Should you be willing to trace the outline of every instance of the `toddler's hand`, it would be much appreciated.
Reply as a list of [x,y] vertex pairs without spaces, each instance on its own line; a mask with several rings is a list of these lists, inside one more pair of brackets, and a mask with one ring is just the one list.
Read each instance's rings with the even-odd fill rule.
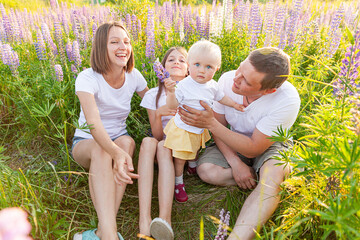
[[237,103],[235,103],[234,108],[239,111],[244,112],[245,106]]
[[174,93],[175,91],[176,81],[174,81],[170,78],[166,78],[164,81],[164,84],[165,88],[169,91],[167,92]]

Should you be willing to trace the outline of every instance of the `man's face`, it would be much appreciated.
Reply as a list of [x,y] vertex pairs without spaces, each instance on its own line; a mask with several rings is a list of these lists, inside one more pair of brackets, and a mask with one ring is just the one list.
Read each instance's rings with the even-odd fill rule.
[[261,88],[261,82],[264,77],[265,77],[265,73],[261,73],[257,72],[250,62],[247,57],[243,62],[242,61],[239,67],[236,71],[235,76],[233,80],[234,82],[232,87],[232,91],[237,94],[250,97],[259,97],[265,94],[266,90],[260,90]]

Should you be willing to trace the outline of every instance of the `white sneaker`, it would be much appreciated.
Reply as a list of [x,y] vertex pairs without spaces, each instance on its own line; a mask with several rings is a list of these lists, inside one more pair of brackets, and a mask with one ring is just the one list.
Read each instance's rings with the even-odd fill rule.
[[153,219],[150,225],[150,232],[153,238],[154,238],[157,240],[173,240],[174,238],[174,234],[172,229],[170,225],[164,220],[160,218],[157,218]]

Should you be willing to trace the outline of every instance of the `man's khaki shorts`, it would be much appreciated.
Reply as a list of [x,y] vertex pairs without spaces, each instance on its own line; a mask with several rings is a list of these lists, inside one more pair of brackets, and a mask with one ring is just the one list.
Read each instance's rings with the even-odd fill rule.
[[[290,146],[287,144],[280,142],[276,142],[268,148],[263,154],[255,158],[248,158],[238,153],[237,154],[242,161],[249,166],[251,166],[255,171],[258,174],[261,167],[267,160],[274,159],[274,157],[281,157],[280,152],[288,150]],[[220,166],[224,168],[230,168],[230,166],[221,152],[216,145],[206,148],[205,152],[201,155],[197,161],[198,166],[204,163],[211,163]]]

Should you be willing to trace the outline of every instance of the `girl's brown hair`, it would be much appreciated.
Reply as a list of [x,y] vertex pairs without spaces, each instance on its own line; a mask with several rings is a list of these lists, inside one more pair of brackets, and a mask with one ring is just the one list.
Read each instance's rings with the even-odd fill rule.
[[[165,54],[161,62],[162,65],[165,69],[165,64],[170,54],[175,50],[179,52],[187,59],[187,56],[188,54],[185,48],[181,47],[171,47]],[[162,92],[164,88],[164,83],[159,80],[158,81],[158,92],[156,96],[156,108],[158,108],[158,102]]]
[[[111,67],[110,60],[108,54],[107,44],[109,35],[109,32],[112,27],[119,27],[124,30],[130,39],[130,36],[126,29],[120,22],[115,21],[113,22],[105,23],[100,26],[97,30],[93,42],[93,46],[91,52],[91,66],[94,71],[100,74],[105,74],[111,71]],[[124,68],[127,73],[131,72],[135,65],[133,49],[131,49],[131,53],[127,64]]]

